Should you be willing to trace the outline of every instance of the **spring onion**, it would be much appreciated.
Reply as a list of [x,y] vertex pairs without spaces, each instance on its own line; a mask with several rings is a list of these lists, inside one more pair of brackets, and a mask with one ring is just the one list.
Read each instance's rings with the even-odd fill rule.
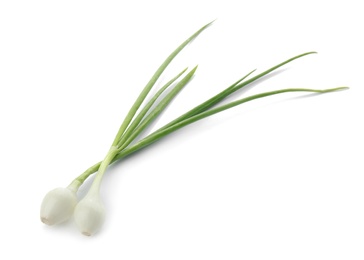
[[[219,106],[218,104],[233,93],[263,77],[284,65],[302,57],[315,53],[309,52],[293,57],[253,77],[250,77],[254,70],[245,75],[230,86],[206,101],[173,120],[169,123],[143,138],[139,137],[142,132],[154,121],[175,97],[188,83],[196,72],[197,66],[188,72],[186,68],[169,81],[141,108],[141,106],[158,79],[171,62],[177,55],[184,48],[212,23],[208,23],[200,29],[180,45],[176,50],[172,52],[157,70],[140,94],[127,114],[117,133],[109,150],[104,159],[92,166],[72,181],[68,187],[51,190],[43,200],[40,214],[42,222],[48,225],[58,224],[67,220],[73,215],[76,223],[82,234],[89,236],[95,234],[101,227],[105,218],[105,210],[100,197],[100,188],[103,177],[109,165],[155,142],[179,129],[202,119],[247,102],[274,95],[290,92],[303,92],[324,93],[347,89],[343,87],[320,90],[316,89],[294,88],[284,89],[261,93],[247,97]],[[86,196],[77,203],[76,193],[85,180],[94,173],[96,173],[92,184]],[[173,88],[166,94],[166,90],[170,88],[174,84]]]

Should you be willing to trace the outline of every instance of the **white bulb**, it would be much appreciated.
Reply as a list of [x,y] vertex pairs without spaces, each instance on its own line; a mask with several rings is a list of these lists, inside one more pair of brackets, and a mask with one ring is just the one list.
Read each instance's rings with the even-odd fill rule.
[[69,219],[72,215],[75,207],[77,203],[77,199],[76,192],[68,188],[57,188],[47,193],[43,200],[41,205],[40,216],[42,222],[48,225],[52,225],[60,223],[65,221]]
[[90,236],[97,232],[101,227],[104,221],[105,217],[105,210],[101,200],[98,193],[90,192],[77,204],[74,214],[75,221],[81,233],[87,236]]

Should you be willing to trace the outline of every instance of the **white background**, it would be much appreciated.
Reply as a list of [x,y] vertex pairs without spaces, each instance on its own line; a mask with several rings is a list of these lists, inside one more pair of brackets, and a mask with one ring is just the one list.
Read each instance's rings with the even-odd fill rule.
[[[2,0],[0,4],[0,117],[1,121],[0,150],[2,164],[1,177],[1,242],[0,259],[82,259],[306,259],[364,259],[364,230],[363,103],[363,13],[358,1],[76,1],[32,1]],[[56,187],[64,186],[89,166],[103,158],[124,116],[145,84],[170,52],[200,27],[216,18],[216,22],[181,53],[163,75],[158,87],[186,66],[200,65],[196,76],[148,131],[155,129],[220,91],[252,69],[261,71],[300,53],[316,50],[318,54],[305,57],[290,64],[227,100],[231,101],[248,94],[289,87],[323,88],[349,86],[351,90],[321,95],[309,95],[305,93],[286,94],[246,104],[194,124],[177,132],[109,169],[102,186],[102,197],[107,210],[107,218],[102,230],[93,237],[81,236],[72,221],[56,227],[45,226],[39,220],[39,206],[46,192]],[[88,182],[80,190],[81,197],[89,186]]]

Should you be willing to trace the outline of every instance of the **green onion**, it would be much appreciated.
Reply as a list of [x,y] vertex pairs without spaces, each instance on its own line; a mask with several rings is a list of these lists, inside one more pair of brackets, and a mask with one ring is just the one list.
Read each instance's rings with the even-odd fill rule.
[[[190,71],[181,79],[182,75],[186,73],[187,69],[185,69],[169,81],[141,108],[140,107],[160,76],[177,54],[212,23],[208,23],[195,33],[170,54],[158,69],[144,88],[127,114],[117,133],[111,146],[103,161],[97,163],[73,180],[67,188],[58,188],[49,192],[43,200],[41,208],[41,219],[45,224],[52,225],[66,221],[74,213],[76,224],[84,235],[92,235],[100,229],[105,217],[105,210],[99,195],[102,179],[109,165],[135,152],[188,125],[205,118],[250,101],[274,95],[291,92],[300,92],[327,93],[347,89],[347,87],[342,87],[327,89],[290,88],[266,92],[250,96],[219,106],[217,105],[231,94],[265,76],[271,72],[290,62],[316,52],[308,52],[291,58],[249,79],[254,70],[239,79],[229,87],[145,137],[138,140],[140,135],[161,113],[175,97],[188,83],[195,74],[197,66]],[[82,200],[77,203],[76,193],[87,178],[97,171],[97,173],[87,194]],[[162,99],[161,96],[172,84],[176,84]]]

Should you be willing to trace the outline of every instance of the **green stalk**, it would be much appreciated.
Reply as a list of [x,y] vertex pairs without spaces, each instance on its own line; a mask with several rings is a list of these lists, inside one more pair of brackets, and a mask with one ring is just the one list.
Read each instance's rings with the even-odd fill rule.
[[[236,91],[242,88],[264,76],[284,65],[295,60],[299,58],[307,55],[317,53],[315,52],[308,52],[296,56],[289,59],[267,70],[248,80],[244,81],[247,77],[251,75],[255,70],[252,71],[237,81],[226,89],[199,105],[172,121],[155,132],[161,131],[175,125],[182,121],[198,114],[205,111],[218,103]],[[78,177],[76,178],[77,182],[72,182],[72,185],[78,185],[77,187],[91,174],[95,172],[95,168],[99,167],[101,165],[98,163],[91,167]],[[120,135],[121,130],[119,130],[118,134],[114,141],[114,143],[117,138],[119,144],[120,137],[117,136],[124,134],[125,128]],[[196,34],[204,29],[212,23],[210,23],[201,28]],[[126,144],[123,148],[129,149]],[[127,140],[131,142],[130,135]],[[124,129],[123,124],[120,129]],[[116,158],[120,158],[117,155]],[[177,48],[175,52],[179,49]],[[179,48],[183,45],[182,44]]]
[[[247,102],[257,99],[269,96],[289,92],[297,92],[299,91],[304,92],[325,93],[337,91],[347,89],[347,87],[341,87],[337,88],[327,89],[321,90],[311,89],[297,88],[285,89],[274,91],[262,93],[250,96],[221,106],[216,108],[211,109],[186,119],[179,122],[167,128],[162,128],[149,135],[143,139],[131,146],[126,148],[117,154],[111,162],[111,164],[157,141],[171,133],[183,127],[205,118],[221,112]],[[97,171],[100,166],[101,162],[100,162],[92,166],[78,177],[74,181],[82,184],[90,175]]]
[[[135,132],[129,131],[128,133],[124,132],[126,131],[132,120],[151,89],[155,84],[158,79],[170,63],[179,53],[183,49],[203,31],[212,24],[212,21],[201,28],[186,40],[170,54],[158,69],[141,92],[129,111],[123,122],[120,127],[115,137],[109,152],[102,163],[96,165],[100,167],[99,173],[95,179],[94,183],[95,187],[99,187],[102,178],[106,169],[109,164],[114,158],[117,153],[115,150],[119,144],[121,146],[120,140],[124,133],[126,134],[124,140],[127,138],[130,139],[130,135]],[[132,127],[137,129],[139,128],[142,132],[142,127],[137,126],[137,122],[140,121],[147,112],[154,102],[155,99],[148,109],[142,110],[136,118],[135,120],[135,124],[132,123]],[[77,190],[82,183],[80,180],[85,180],[88,176],[84,178],[79,175],[69,186]],[[188,74],[191,78],[193,74],[196,68],[195,67],[192,74]],[[156,94],[160,95],[164,90],[161,92]],[[143,126],[143,129],[147,126]]]
[[146,146],[179,129],[190,124],[207,117],[239,105],[253,100],[273,95],[289,92],[299,92],[297,91],[305,92],[326,93],[341,90],[347,89],[347,87],[341,87],[337,88],[327,89],[321,90],[313,89],[295,88],[285,89],[262,93],[250,96],[227,104],[223,105],[219,107],[208,110],[196,115],[181,121],[167,128],[162,128],[156,131],[145,138],[141,140],[131,147],[124,150],[119,153],[115,158],[116,160],[123,157],[127,154],[134,152]]
[[143,119],[136,129],[135,128],[133,132],[131,132],[126,141],[122,136],[118,144],[118,150],[120,151],[129,145],[147,126],[161,113],[172,100],[187,84],[191,79],[195,72],[197,68],[197,66],[196,66],[167,94],[145,119]]
[[102,162],[101,163],[98,169],[98,171],[89,191],[91,193],[98,193],[100,188],[102,179],[105,173],[107,168],[112,161],[115,157],[117,155],[118,151],[117,147],[113,146],[112,146]]
[[289,59],[261,73],[254,77],[243,82],[241,82],[256,70],[254,70],[232,85],[216,95],[182,115],[169,123],[160,129],[164,129],[169,127],[181,121],[197,114],[206,110],[220,102],[227,97],[238,90],[257,80],[275,70],[290,62],[307,55],[317,53],[315,52],[308,52],[296,56]]
[[121,144],[131,135],[134,130],[140,123],[149,110],[155,102],[165,90],[177,80],[188,68],[186,68],[176,76],[164,85],[152,98],[143,108],[124,133],[119,141],[119,144]]
[[204,26],[196,32],[186,40],[175,50],[171,53],[157,70],[150,80],[144,88],[129,111],[123,122],[120,127],[114,140],[112,146],[116,146],[118,143],[121,137],[127,128],[132,119],[144,100],[160,76],[173,59],[176,57],[179,52],[183,49],[203,31],[210,25],[213,23],[211,22]]
[[[69,185],[72,189],[77,190],[87,178],[91,174],[98,170],[98,172],[93,183],[91,187],[92,192],[98,192],[100,187],[101,181],[107,168],[111,161],[115,161],[114,158],[117,154],[119,152],[137,137],[137,135],[143,131],[163,110],[182,89],[190,80],[194,74],[198,66],[196,66],[179,82],[176,85],[161,101],[151,113],[144,119],[140,122],[141,118],[142,119],[154,102],[164,90],[182,74],[185,70],[174,78],[169,82],[159,91],[139,114],[130,127],[134,127],[137,123],[136,123],[139,119],[140,124],[131,132],[126,142],[120,143],[119,146],[112,146],[109,151],[105,158],[102,162],[98,163],[91,167],[78,177]],[[123,136],[119,141],[124,141]],[[127,131],[125,134],[127,135]]]

